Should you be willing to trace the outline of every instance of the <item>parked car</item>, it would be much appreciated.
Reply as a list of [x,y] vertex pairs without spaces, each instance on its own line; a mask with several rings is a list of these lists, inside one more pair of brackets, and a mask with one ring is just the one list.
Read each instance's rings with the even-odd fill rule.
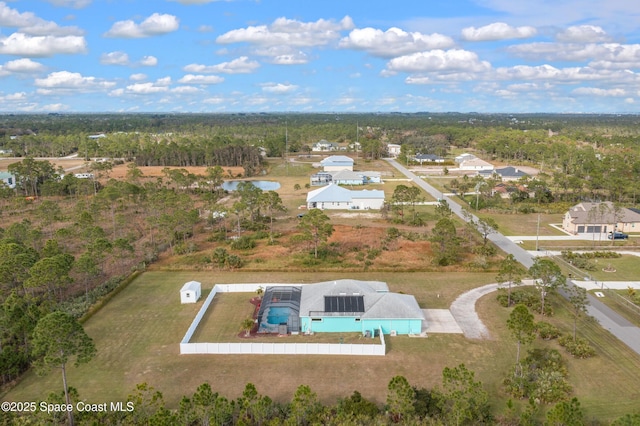
[[613,239],[628,239],[629,235],[622,232],[614,232],[616,233],[610,232],[608,235],[608,239],[612,240]]

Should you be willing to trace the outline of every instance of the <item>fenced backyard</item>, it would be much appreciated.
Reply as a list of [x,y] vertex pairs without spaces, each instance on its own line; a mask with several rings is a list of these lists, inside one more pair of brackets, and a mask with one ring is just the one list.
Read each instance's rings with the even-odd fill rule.
[[385,356],[386,350],[384,336],[381,329],[379,335],[381,344],[305,343],[286,343],[252,342],[243,343],[233,342],[190,342],[197,329],[215,297],[219,293],[254,293],[260,288],[265,289],[272,286],[277,286],[282,284],[265,283],[261,284],[215,284],[191,324],[180,343],[180,354],[217,354],[222,355],[239,354],[250,355],[254,354],[267,355],[342,355],[365,356]]

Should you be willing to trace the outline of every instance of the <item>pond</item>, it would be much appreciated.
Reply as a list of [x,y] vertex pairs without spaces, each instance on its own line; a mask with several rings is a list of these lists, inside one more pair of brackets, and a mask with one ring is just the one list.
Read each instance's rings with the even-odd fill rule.
[[227,191],[235,191],[238,185],[242,182],[249,182],[258,188],[264,191],[269,191],[276,190],[280,188],[280,183],[276,181],[252,180],[242,181],[244,180],[235,180],[233,181],[226,181],[222,184],[222,188]]

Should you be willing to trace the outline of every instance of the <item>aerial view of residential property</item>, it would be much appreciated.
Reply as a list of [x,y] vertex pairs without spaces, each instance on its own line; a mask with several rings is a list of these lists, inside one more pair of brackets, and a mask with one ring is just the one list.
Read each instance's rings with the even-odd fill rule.
[[632,2],[457,0],[449,2],[290,2],[282,0],[25,0],[0,2],[0,425],[495,425],[640,426],[640,14],[640,5]]

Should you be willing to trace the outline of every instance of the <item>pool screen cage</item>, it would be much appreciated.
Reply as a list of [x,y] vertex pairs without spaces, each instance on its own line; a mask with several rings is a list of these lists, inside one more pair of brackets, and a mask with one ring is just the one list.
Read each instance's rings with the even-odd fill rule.
[[[299,315],[301,295],[301,287],[291,286],[274,286],[267,287],[264,293],[257,318],[258,325],[258,333],[277,333],[281,334],[283,329],[281,326],[286,324],[287,328],[287,332],[292,332],[296,333],[300,331],[300,319]],[[288,314],[285,319],[282,314],[286,309],[288,310]],[[272,314],[277,311],[278,315]]]

